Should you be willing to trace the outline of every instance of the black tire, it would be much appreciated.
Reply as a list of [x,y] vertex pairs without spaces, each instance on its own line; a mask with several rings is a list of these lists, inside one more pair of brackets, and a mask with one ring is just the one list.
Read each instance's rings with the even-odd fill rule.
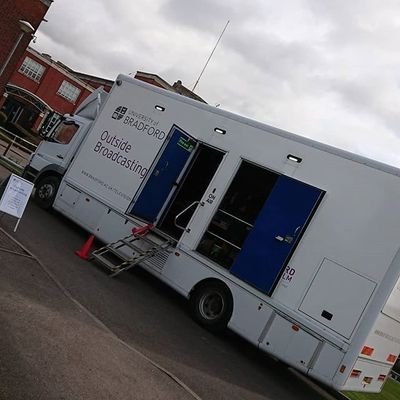
[[46,176],[38,181],[35,185],[35,191],[34,198],[38,205],[42,208],[47,210],[50,209],[54,201],[60,182],[60,178],[56,176]]
[[193,319],[211,332],[220,332],[226,329],[226,327],[231,317],[233,308],[233,301],[231,293],[228,287],[224,283],[213,281],[211,282],[205,283],[194,289],[194,291],[191,295],[190,300],[190,309]]

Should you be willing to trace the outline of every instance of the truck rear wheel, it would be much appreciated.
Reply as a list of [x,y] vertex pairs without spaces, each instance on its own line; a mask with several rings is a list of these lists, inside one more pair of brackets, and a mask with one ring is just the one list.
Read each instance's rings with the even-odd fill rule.
[[60,179],[56,176],[46,176],[38,181],[38,182],[35,186],[35,193],[34,198],[37,203],[41,208],[46,209],[50,209],[53,203],[60,183]]
[[233,301],[231,293],[229,289],[225,284],[215,281],[202,284],[194,290],[190,298],[190,306],[192,317],[201,325],[213,332],[219,332],[225,329],[231,317],[233,308]]

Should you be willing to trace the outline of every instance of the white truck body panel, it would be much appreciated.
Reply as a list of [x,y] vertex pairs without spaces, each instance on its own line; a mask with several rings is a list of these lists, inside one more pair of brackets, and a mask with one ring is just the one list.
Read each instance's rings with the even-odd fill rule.
[[[324,259],[318,271],[310,285],[301,303],[299,310],[316,321],[329,328],[346,338],[350,338],[353,331],[372,295],[376,287],[376,283],[358,274],[327,259]],[[323,308],[329,309],[329,311],[335,318],[328,320],[322,316]],[[337,295],[340,289],[340,296]]]
[[[156,164],[162,156],[175,125],[206,146],[221,151],[221,159],[187,225],[191,229],[182,234],[173,253],[166,259],[154,259],[145,263],[144,267],[187,297],[197,283],[212,278],[225,282],[232,294],[234,307],[229,327],[257,346],[321,381],[338,389],[348,388],[367,391],[378,391],[384,382],[379,378],[390,370],[392,363],[383,361],[385,354],[398,354],[400,350],[400,291],[399,287],[400,265],[399,249],[400,221],[398,202],[400,195],[400,171],[396,169],[220,110],[153,87],[125,76],[119,76],[116,84],[61,183],[54,207],[105,242],[110,242],[127,235],[132,227],[141,224],[132,211],[151,178],[157,175]],[[270,293],[261,291],[200,252],[199,247],[243,162],[259,166],[292,182],[300,182],[325,194],[320,198],[303,231]],[[377,359],[360,357],[363,346],[376,346]],[[351,374],[356,367],[362,371],[357,382]],[[155,219],[158,224],[167,207],[163,207]],[[288,232],[276,232],[279,241]],[[172,198],[169,194],[165,203],[169,205]],[[299,162],[288,159],[293,154]],[[300,199],[293,196],[294,205]]]
[[[83,187],[89,187],[98,197],[118,211],[125,212],[138,188],[166,138],[167,134],[163,129],[164,126],[168,127],[170,121],[162,119],[163,113],[157,112],[153,105],[146,103],[146,97],[142,95],[143,103],[137,112],[134,108],[130,108],[123,114],[115,111],[125,103],[130,94],[130,86],[122,85],[119,89],[119,96],[111,96],[107,99],[106,108],[99,116],[95,122],[90,134],[80,150],[80,154],[87,155],[76,159],[68,173],[70,180]],[[135,114],[140,115],[142,109],[152,109],[145,121],[136,117]],[[137,128],[123,122],[127,118],[134,118],[137,123]],[[115,176],[120,177],[116,181]],[[118,146],[113,145],[118,142]]]

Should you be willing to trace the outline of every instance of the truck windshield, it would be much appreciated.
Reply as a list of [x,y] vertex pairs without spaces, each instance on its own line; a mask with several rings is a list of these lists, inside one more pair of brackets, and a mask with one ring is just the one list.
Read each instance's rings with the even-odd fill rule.
[[63,144],[69,144],[72,139],[79,128],[79,125],[71,121],[66,121],[62,123],[56,128],[56,129],[53,136],[53,140],[58,143]]

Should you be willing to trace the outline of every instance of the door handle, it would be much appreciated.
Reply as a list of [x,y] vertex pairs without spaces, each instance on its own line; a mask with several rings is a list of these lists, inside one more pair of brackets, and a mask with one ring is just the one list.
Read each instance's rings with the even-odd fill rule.
[[64,159],[65,158],[61,155],[59,154],[55,156],[60,159]]
[[296,237],[298,233],[302,226],[298,226],[295,230],[293,234],[293,237]]
[[291,244],[294,238],[293,237],[293,236],[286,235],[285,237],[279,235],[275,237],[276,240],[280,242],[287,242],[285,243]]
[[295,230],[292,235],[287,235],[283,236],[279,235],[276,236],[275,239],[280,242],[285,242],[289,244],[291,244],[296,237],[300,230],[302,226],[298,226]]

